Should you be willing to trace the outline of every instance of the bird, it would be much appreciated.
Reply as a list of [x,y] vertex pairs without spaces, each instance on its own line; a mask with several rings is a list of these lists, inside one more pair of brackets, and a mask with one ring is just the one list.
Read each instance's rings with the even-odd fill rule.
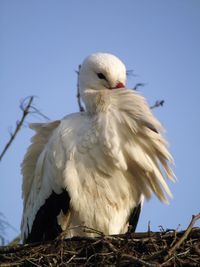
[[[81,65],[79,72],[79,93],[85,107],[85,111],[69,114],[60,120],[44,123],[31,123],[30,127],[35,133],[21,165],[23,180],[22,184],[23,212],[21,226],[21,233],[23,244],[56,239],[63,231],[67,239],[76,236],[97,236],[97,231],[107,235],[123,234],[129,231],[135,232],[143,205],[144,199],[150,199],[153,194],[162,202],[168,203],[172,195],[166,180],[174,180],[174,174],[172,170],[173,158],[169,151],[163,127],[153,114],[145,98],[137,91],[128,89],[126,85],[126,68],[123,62],[113,54],[98,52],[88,56]],[[96,230],[87,232],[84,227]]]

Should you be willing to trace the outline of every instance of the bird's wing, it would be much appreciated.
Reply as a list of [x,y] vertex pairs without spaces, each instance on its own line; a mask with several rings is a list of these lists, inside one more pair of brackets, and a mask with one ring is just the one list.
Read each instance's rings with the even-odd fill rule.
[[32,143],[26,154],[22,165],[23,183],[22,187],[23,191],[24,207],[22,222],[21,229],[22,227],[22,237],[24,242],[30,243],[45,240],[53,239],[61,232],[61,228],[57,219],[57,217],[60,213],[65,219],[66,224],[70,217],[69,208],[69,204],[70,200],[68,192],[63,188],[56,185],[56,176],[60,174],[56,170],[53,162],[51,162],[51,154],[48,150],[51,145],[52,139],[61,121],[55,121],[50,123],[36,124],[32,124],[29,126],[37,132],[32,139]]
[[141,211],[142,204],[140,203],[135,207],[133,208],[130,214],[128,223],[129,225],[129,231],[131,232],[135,232],[138,222]]
[[[163,128],[159,121],[154,116],[144,98],[134,90],[121,89],[119,90],[103,90],[99,93],[89,89],[86,93],[90,103],[98,103],[99,116],[98,117],[98,126],[100,134],[101,144],[101,150],[103,150],[104,155],[103,159],[106,159],[106,170],[107,174],[112,173],[114,166],[125,173],[128,179],[132,179],[135,189],[135,194],[138,192],[143,194],[146,198],[150,198],[152,192],[162,201],[168,203],[167,196],[172,196],[165,178],[168,178],[174,181],[174,175],[170,166],[173,162],[172,157],[168,150],[168,145],[163,135]],[[96,152],[92,149],[91,154],[95,159]],[[105,166],[101,163],[99,166],[103,171]],[[103,111],[107,108],[107,112]]]
[[[96,173],[98,170],[96,162],[90,155],[90,150],[99,146],[96,150],[100,157],[99,163],[106,167],[106,160],[102,155],[101,146],[97,145],[99,130],[92,126],[96,125],[87,113],[75,113],[65,117],[63,120],[45,124],[32,124],[30,127],[37,131],[35,135],[32,139],[32,143],[26,154],[22,165],[24,209],[21,227],[22,237],[25,242],[32,242],[50,239],[57,236],[60,231],[66,229],[71,222],[71,208],[78,210],[78,205],[82,202],[84,207],[88,206],[83,201],[79,201],[80,197],[80,191],[82,188],[82,182]],[[105,167],[104,172],[108,172]],[[88,203],[92,206],[92,202]]]
[[36,131],[36,134],[32,137],[31,141],[32,143],[29,147],[27,151],[21,166],[22,173],[23,177],[23,181],[22,190],[23,194],[24,206],[26,206],[27,199],[29,195],[35,175],[35,171],[38,160],[39,157],[44,148],[53,132],[60,123],[60,120],[49,123],[34,123],[30,124],[30,128]]
[[166,195],[172,196],[168,186],[164,178],[168,178],[174,181],[174,175],[169,165],[173,163],[173,159],[168,150],[166,141],[162,134],[163,130],[162,126],[154,116],[144,98],[136,92],[131,90],[119,90],[114,92],[113,92],[111,101],[113,107],[111,112],[115,122],[116,122],[116,128],[120,128],[119,132],[119,136],[121,144],[121,152],[124,156],[128,171],[131,173],[136,187],[148,198],[150,197],[152,192],[163,202],[168,202]]

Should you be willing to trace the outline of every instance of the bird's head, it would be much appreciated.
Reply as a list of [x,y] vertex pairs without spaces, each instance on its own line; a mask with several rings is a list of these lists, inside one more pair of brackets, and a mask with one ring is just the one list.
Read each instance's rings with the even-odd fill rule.
[[79,81],[80,95],[83,96],[84,92],[89,89],[96,90],[112,90],[117,89],[124,88],[126,83],[126,69],[123,63],[115,56],[111,54],[105,53],[94,53],[87,57],[83,62],[80,69],[79,77]]

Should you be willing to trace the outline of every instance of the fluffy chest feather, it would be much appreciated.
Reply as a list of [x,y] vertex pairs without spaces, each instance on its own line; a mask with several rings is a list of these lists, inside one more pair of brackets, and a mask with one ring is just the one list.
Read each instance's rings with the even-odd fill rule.
[[[81,131],[76,132],[72,129],[70,138],[72,145],[71,152],[72,156],[64,163],[64,169],[63,173],[64,179],[64,186],[70,194],[71,200],[71,205],[72,219],[70,227],[78,225],[85,225],[98,230],[107,234],[113,234],[126,232],[128,225],[128,218],[132,209],[139,203],[141,196],[141,192],[137,190],[128,171],[121,148],[120,139],[116,129],[115,120],[111,121],[108,114],[103,113],[98,116],[93,117],[88,120],[84,128],[82,126]],[[80,231],[76,229],[70,230],[70,235],[81,235]],[[66,144],[65,139],[61,144]]]
[[[134,189],[129,180],[119,171],[114,171],[112,177],[106,177],[94,172],[86,173],[83,168],[76,181],[74,179],[73,191],[71,195],[72,219],[70,227],[72,227],[79,225],[83,225],[100,231],[106,234],[111,234],[124,233],[127,231],[128,221],[131,211],[139,201],[139,197],[136,198],[137,194],[134,194]],[[80,230],[74,229],[68,233],[71,235],[81,234]],[[77,194],[73,194],[76,189]]]

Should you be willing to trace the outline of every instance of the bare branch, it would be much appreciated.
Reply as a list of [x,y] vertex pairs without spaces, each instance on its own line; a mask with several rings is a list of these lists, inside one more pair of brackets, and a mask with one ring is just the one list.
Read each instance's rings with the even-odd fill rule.
[[5,218],[5,217],[1,211],[0,213],[0,246],[3,245],[8,242],[6,239],[6,235],[7,229],[14,230],[12,231],[17,232],[17,230],[10,224],[9,224]]
[[85,111],[84,108],[81,103],[80,93],[79,86],[79,74],[81,66],[80,64],[78,67],[78,71],[76,71],[77,75],[77,99],[80,112],[84,112]]
[[122,254],[122,259],[125,259],[129,261],[129,264],[137,264],[138,267],[138,265],[141,266],[154,267],[158,267],[158,264],[156,264],[150,263],[139,258],[132,255],[126,254]]
[[157,100],[154,105],[149,108],[153,109],[161,106],[163,106],[165,101],[163,100]]
[[142,87],[146,85],[143,83],[138,83],[134,86],[133,90],[138,90],[139,87]]
[[177,248],[179,248],[182,243],[186,240],[193,227],[196,222],[196,221],[200,219],[200,212],[199,214],[195,215],[192,216],[192,219],[184,234],[182,236],[168,251],[168,255],[164,258],[165,262],[163,264],[164,267],[166,261],[168,261],[171,256]]
[[128,77],[133,76],[137,76],[134,74],[134,70],[130,69],[131,70],[126,70],[126,74]]
[[[11,135],[9,141],[8,141],[0,155],[0,161],[1,161],[4,155],[12,143],[20,129],[23,124],[26,117],[29,113],[30,108],[34,98],[35,97],[31,96],[23,100],[20,106],[21,109],[23,113],[22,114],[21,120],[16,122],[16,127],[14,133],[11,133]],[[28,98],[28,104],[26,101]]]
[[49,121],[51,119],[48,117],[40,111],[40,110],[33,106],[31,106],[31,112],[28,113],[33,113],[31,114],[35,113],[39,115],[45,119],[45,120]]

